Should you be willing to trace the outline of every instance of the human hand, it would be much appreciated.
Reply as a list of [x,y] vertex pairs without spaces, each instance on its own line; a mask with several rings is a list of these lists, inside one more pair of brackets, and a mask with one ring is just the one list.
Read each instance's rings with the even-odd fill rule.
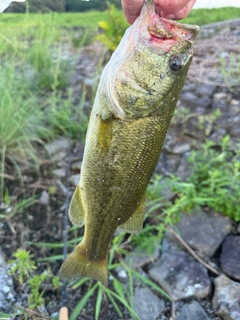
[[[182,19],[189,13],[196,1],[197,0],[154,0],[155,8],[157,12],[160,16],[165,18],[178,20]],[[130,24],[132,24],[138,16],[141,10],[142,4],[143,4],[143,0],[120,0],[122,1],[122,5],[123,11],[127,20]]]

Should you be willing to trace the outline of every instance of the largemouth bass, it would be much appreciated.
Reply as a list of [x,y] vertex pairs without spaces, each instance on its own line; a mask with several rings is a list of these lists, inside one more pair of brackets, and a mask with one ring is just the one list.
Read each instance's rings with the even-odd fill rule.
[[140,16],[127,31],[103,72],[100,81],[89,123],[80,180],[70,203],[69,214],[72,223],[79,226],[85,225],[84,237],[82,241],[63,264],[60,271],[60,277],[66,281],[81,276],[91,277],[102,282],[106,287],[108,282],[108,251],[109,243],[115,231],[118,227],[130,233],[139,232],[142,227],[144,216],[144,204],[146,188],[158,161],[168,128],[192,58],[193,48],[193,41],[199,31],[197,26],[185,25],[161,18],[155,13],[153,1],[145,0]]

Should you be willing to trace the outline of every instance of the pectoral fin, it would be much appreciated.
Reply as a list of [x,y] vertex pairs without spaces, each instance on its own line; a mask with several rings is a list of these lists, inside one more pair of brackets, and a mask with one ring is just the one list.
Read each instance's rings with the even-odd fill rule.
[[143,223],[144,217],[144,209],[145,199],[145,195],[144,195],[139,204],[139,205],[135,211],[129,219],[123,224],[118,227],[126,232],[131,233],[138,233],[141,231]]
[[85,217],[83,205],[82,206],[81,191],[80,184],[78,184],[72,197],[69,208],[69,217],[71,221],[74,225],[81,226],[85,223]]

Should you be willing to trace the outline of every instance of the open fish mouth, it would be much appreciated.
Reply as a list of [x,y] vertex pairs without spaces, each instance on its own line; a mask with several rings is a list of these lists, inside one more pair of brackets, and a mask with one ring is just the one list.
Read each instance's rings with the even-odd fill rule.
[[168,40],[175,39],[176,41],[185,40],[194,40],[198,33],[199,27],[197,26],[190,25],[178,23],[178,22],[159,17],[156,13],[151,19],[151,20],[148,26],[148,31],[151,36],[156,39],[163,40]]
[[187,42],[192,42],[196,37],[199,31],[199,27],[194,25],[183,24],[178,22],[166,19],[159,16],[155,11],[153,0],[146,0],[142,8],[142,11],[139,17],[135,23],[137,28],[140,32],[139,37],[144,38],[149,41],[152,46],[161,47],[162,51],[169,52],[176,43]]

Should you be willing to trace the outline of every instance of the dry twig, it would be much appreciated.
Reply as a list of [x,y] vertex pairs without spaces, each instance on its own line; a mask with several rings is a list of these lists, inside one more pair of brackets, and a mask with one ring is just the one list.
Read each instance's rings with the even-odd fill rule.
[[220,272],[214,268],[209,264],[207,263],[197,255],[195,251],[183,240],[171,226],[168,226],[167,228],[177,239],[187,250],[196,260],[204,266],[210,271],[216,275],[220,275]]

